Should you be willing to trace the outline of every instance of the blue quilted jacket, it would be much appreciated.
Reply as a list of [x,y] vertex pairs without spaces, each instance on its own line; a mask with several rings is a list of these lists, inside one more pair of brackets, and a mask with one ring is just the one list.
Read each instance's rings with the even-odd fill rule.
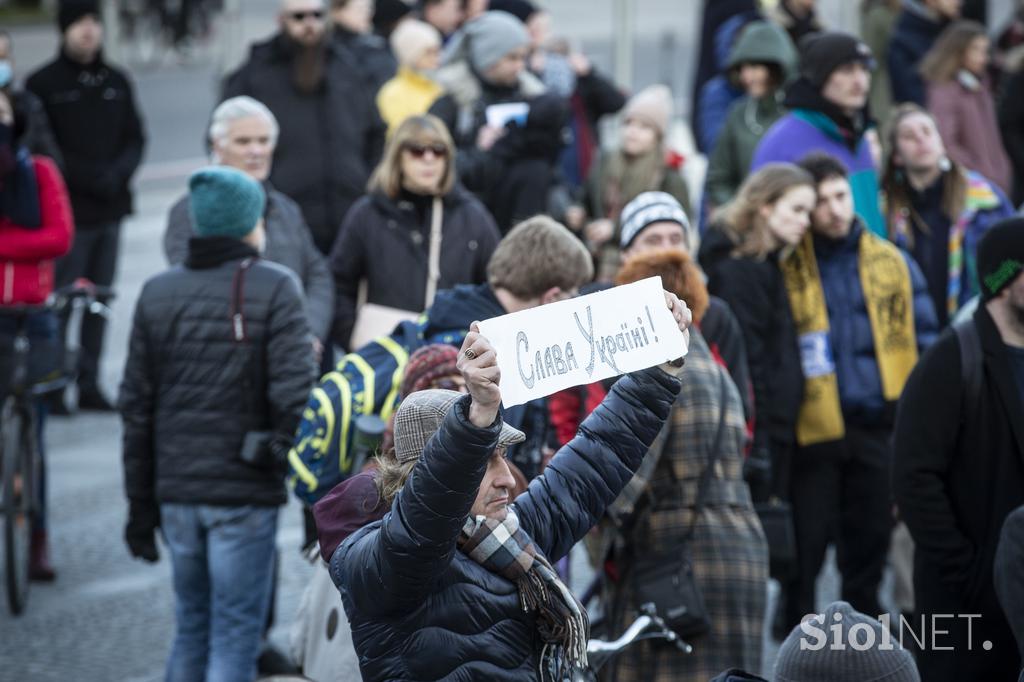
[[[872,328],[859,272],[859,254],[858,247],[861,231],[866,229],[858,219],[857,224],[845,239],[834,241],[815,236],[814,245],[829,318],[833,357],[835,362],[842,410],[846,420],[863,425],[881,425],[892,416],[891,406],[884,399]],[[919,353],[923,353],[934,341],[938,333],[938,325],[933,305],[920,269],[910,256],[902,252],[910,273],[913,295],[912,307]]]
[[[521,609],[515,584],[483,568],[458,550],[455,542],[473,503],[500,430],[500,421],[488,429],[475,428],[467,418],[468,398],[463,398],[449,413],[440,431],[428,444],[420,460],[386,516],[354,533],[335,551],[330,564],[331,575],[342,596],[364,680],[520,682],[537,679],[541,647],[533,618]],[[679,381],[656,368],[623,377],[546,469],[514,503],[521,524],[541,553],[553,562],[566,555],[599,519],[633,474],[667,418],[680,386]]]

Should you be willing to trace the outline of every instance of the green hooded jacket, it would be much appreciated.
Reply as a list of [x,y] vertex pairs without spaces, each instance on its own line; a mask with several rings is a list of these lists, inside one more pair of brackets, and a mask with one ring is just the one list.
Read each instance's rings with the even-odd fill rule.
[[784,81],[775,89],[757,100],[744,95],[730,107],[725,124],[709,160],[705,198],[715,207],[723,205],[731,199],[747,175],[754,152],[762,136],[786,111],[782,104],[783,96],[782,85],[796,75],[798,58],[796,50],[786,32],[775,24],[759,21],[746,27],[730,53],[727,67],[730,72],[737,72],[742,64],[752,62],[778,65]]

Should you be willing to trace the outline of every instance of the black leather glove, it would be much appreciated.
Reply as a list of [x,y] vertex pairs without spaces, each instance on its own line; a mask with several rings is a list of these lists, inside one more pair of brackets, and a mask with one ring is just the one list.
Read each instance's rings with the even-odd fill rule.
[[160,524],[160,517],[159,508],[154,504],[144,504],[133,501],[130,505],[129,517],[125,529],[125,541],[132,556],[154,564],[160,559],[156,541],[156,530]]

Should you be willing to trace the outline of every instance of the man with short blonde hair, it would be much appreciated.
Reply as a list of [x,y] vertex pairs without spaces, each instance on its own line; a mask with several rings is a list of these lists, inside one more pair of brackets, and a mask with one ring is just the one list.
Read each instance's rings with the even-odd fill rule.
[[575,294],[580,286],[593,278],[593,262],[584,245],[566,228],[549,217],[540,215],[521,223],[511,230],[499,244],[487,266],[488,283],[509,313]]

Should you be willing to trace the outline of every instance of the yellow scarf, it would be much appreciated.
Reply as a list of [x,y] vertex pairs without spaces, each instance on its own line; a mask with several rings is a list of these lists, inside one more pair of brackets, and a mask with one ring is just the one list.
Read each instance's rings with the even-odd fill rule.
[[[809,232],[790,256],[782,261],[782,270],[798,336],[805,382],[804,398],[800,409],[797,428],[797,441],[802,446],[837,440],[846,436],[832,351],[828,313],[811,236]],[[898,400],[908,375],[918,360],[913,310],[913,294],[909,269],[898,248],[864,229],[859,240],[859,274],[870,321],[884,398],[889,401]]]

